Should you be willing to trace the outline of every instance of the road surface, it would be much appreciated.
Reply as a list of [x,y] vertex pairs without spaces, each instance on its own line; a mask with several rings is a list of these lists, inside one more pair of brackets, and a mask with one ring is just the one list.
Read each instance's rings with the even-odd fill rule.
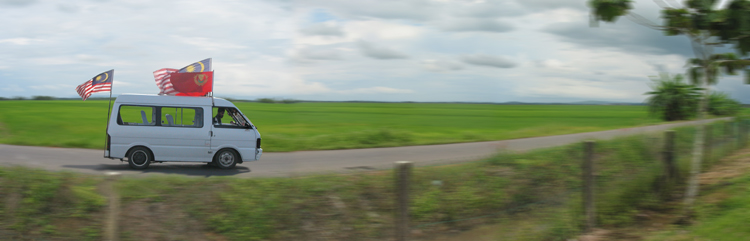
[[650,126],[628,128],[604,131],[563,135],[496,141],[418,146],[341,150],[307,151],[280,153],[264,153],[260,160],[241,164],[232,170],[223,170],[200,163],[155,163],[145,170],[131,170],[126,162],[103,158],[103,150],[0,145],[0,165],[8,166],[19,165],[56,171],[69,171],[94,174],[103,174],[107,172],[118,172],[128,176],[139,176],[155,174],[173,174],[205,177],[214,176],[261,177],[290,177],[320,173],[341,173],[391,168],[394,161],[412,161],[418,166],[443,164],[477,160],[490,156],[500,151],[520,151],[564,145],[592,139],[610,139],[615,137],[668,130],[677,127],[728,119],[721,118],[701,121],[691,121]]

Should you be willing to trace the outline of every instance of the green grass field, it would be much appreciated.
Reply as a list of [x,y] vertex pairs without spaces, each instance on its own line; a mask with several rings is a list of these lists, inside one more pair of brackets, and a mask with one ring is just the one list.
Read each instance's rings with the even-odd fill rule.
[[[661,122],[648,115],[644,106],[507,105],[472,104],[386,103],[314,103],[272,104],[249,102],[235,103],[258,128],[263,137],[264,151],[285,151],[358,148],[450,143],[509,139],[595,131],[652,124]],[[0,143],[23,145],[95,148],[102,148],[104,144],[107,113],[107,101],[66,101],[0,101]]]

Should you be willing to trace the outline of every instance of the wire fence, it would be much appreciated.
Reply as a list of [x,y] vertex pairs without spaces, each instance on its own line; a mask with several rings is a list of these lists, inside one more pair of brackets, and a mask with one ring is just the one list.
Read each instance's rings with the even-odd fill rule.
[[[455,174],[452,180],[439,180],[447,176],[443,173],[436,173],[432,170],[415,170],[412,182],[410,207],[411,227],[417,234],[430,233],[443,230],[463,230],[485,223],[501,223],[512,219],[514,228],[503,234],[504,240],[552,240],[573,236],[586,230],[587,219],[584,198],[583,162],[585,155],[583,145],[571,145],[565,147],[522,153],[506,153],[486,160],[479,170],[472,168]],[[631,223],[640,217],[639,210],[657,207],[666,201],[679,199],[688,177],[696,127],[678,128],[673,134],[655,134],[627,137],[609,141],[595,142],[593,150],[593,203],[590,208],[595,210],[592,223],[597,226],[616,226]],[[705,157],[703,163],[703,170],[715,164],[718,160],[747,145],[750,123],[746,120],[710,124],[705,127],[706,135],[704,146]],[[481,199],[471,194],[483,193],[494,197]]]

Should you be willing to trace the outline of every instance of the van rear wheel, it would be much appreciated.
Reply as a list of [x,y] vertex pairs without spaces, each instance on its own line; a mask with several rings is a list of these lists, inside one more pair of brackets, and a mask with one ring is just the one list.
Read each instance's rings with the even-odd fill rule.
[[239,158],[239,156],[234,150],[228,149],[223,149],[216,153],[213,161],[215,165],[222,169],[229,169],[234,168]]
[[141,170],[147,168],[153,160],[153,157],[149,149],[142,147],[135,147],[130,150],[128,156],[128,160],[129,166],[133,169],[137,169]]

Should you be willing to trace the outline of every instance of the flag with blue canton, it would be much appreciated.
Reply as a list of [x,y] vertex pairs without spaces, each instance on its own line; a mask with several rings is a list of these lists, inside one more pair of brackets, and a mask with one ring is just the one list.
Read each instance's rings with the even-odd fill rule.
[[202,72],[207,72],[211,71],[211,58],[208,58],[189,65],[179,70],[178,73],[183,73]]
[[102,73],[87,81],[80,85],[76,89],[77,93],[81,96],[84,101],[93,93],[98,92],[111,91],[112,84],[113,80],[113,74],[114,70],[110,70]]

